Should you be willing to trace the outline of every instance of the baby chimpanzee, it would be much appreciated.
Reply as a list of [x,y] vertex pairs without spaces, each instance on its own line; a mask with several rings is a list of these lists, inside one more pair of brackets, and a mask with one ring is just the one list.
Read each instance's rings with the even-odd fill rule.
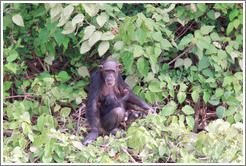
[[129,91],[126,89],[124,89],[123,92],[124,96],[121,98],[117,98],[114,94],[110,94],[106,96],[105,100],[105,104],[106,108],[105,107],[105,112],[108,112],[113,109],[118,107],[122,107],[122,106],[124,103],[125,102],[128,100],[129,96]]

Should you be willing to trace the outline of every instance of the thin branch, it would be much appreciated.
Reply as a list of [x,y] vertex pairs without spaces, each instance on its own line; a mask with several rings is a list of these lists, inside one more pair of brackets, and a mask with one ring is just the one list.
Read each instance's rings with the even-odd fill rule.
[[121,150],[130,157],[130,161],[133,163],[137,163],[134,158],[130,155],[126,149],[121,146],[120,145]]
[[186,53],[191,49],[194,47],[195,47],[196,44],[192,44],[194,45],[190,45],[187,49],[184,49],[186,50],[174,59],[168,63],[168,65],[172,64],[174,62],[179,58]]
[[81,116],[80,118],[81,114],[82,108],[83,110],[86,106],[84,104],[79,108],[78,112],[79,111],[78,119],[77,124],[77,132],[79,131],[80,121]]
[[47,71],[46,67],[44,65],[41,61],[39,57],[37,56],[38,59],[41,65],[45,71]]

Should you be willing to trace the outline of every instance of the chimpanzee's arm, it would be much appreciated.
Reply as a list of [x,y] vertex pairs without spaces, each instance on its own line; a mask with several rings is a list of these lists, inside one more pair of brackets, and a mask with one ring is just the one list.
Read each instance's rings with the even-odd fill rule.
[[134,104],[140,107],[145,110],[149,110],[153,111],[153,108],[150,106],[143,100],[137,96],[131,91],[130,90],[128,102],[131,102],[129,103]]
[[83,143],[84,145],[89,144],[93,141],[98,137],[99,128],[100,120],[100,115],[99,111],[97,107],[98,99],[98,95],[100,92],[100,78],[98,72],[96,72],[92,74],[91,79],[91,84],[89,89],[88,100],[86,106],[86,117],[91,129],[90,133],[87,135]]

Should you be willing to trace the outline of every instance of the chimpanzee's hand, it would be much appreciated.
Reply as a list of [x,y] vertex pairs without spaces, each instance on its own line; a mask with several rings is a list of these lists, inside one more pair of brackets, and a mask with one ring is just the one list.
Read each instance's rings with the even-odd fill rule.
[[97,140],[98,134],[98,132],[93,132],[95,131],[91,132],[86,136],[86,137],[83,143],[84,145],[91,144],[96,138]]

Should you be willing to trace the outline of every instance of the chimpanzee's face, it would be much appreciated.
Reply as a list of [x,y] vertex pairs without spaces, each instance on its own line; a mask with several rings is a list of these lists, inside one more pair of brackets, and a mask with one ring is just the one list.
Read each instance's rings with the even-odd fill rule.
[[99,65],[98,67],[101,72],[102,72],[103,76],[103,77],[105,81],[106,86],[110,87],[114,86],[118,76],[118,73],[122,67],[122,65],[121,64],[117,64],[115,61],[106,61],[103,65]]

